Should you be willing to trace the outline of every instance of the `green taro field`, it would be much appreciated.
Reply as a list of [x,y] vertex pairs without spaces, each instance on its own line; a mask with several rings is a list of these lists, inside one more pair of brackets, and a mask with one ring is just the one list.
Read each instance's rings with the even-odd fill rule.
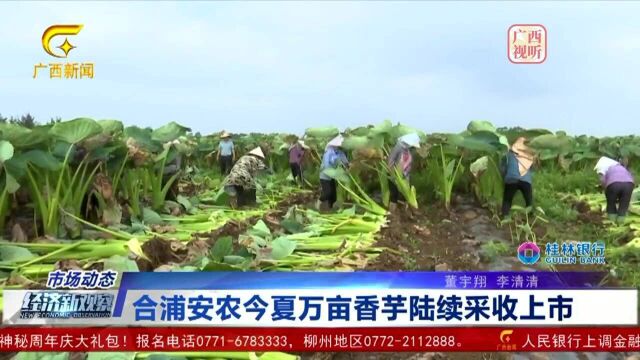
[[[305,185],[294,184],[289,172],[288,147],[298,136],[290,134],[234,134],[233,139],[238,157],[261,145],[270,171],[258,177],[258,204],[252,208],[230,209],[224,189],[224,180],[214,159],[220,134],[202,135],[174,122],[155,129],[126,126],[118,120],[78,119],[28,127],[0,122],[0,286],[4,289],[44,288],[47,274],[55,269],[110,269],[122,271],[336,271],[387,270],[391,271],[518,270],[525,268],[515,257],[518,244],[534,240],[541,248],[548,242],[605,240],[607,265],[534,265],[535,270],[606,270],[611,284],[634,286],[640,285],[640,206],[635,192],[626,225],[614,225],[603,216],[604,196],[593,168],[600,155],[622,160],[637,176],[640,172],[640,136],[609,137],[574,136],[542,129],[497,128],[488,121],[472,121],[464,131],[454,134],[428,133],[386,120],[378,124],[346,129],[331,127],[307,129],[302,138],[309,147],[304,164]],[[539,157],[534,167],[534,208],[525,209],[518,194],[509,220],[497,217],[503,186],[497,164],[515,138],[525,135]],[[407,203],[388,213],[388,179],[401,177],[384,166],[386,156],[401,135],[417,131],[423,142],[415,154],[411,182],[398,182]],[[339,133],[345,135],[344,147],[352,165],[347,169],[336,169],[329,174],[339,182],[339,202],[332,212],[318,212],[319,165],[326,143]],[[245,352],[172,354],[170,359],[297,359],[295,354]],[[169,359],[169,354],[89,354],[89,359]],[[43,355],[19,353],[17,359],[43,359]],[[49,358],[69,359],[69,354],[46,354]]]

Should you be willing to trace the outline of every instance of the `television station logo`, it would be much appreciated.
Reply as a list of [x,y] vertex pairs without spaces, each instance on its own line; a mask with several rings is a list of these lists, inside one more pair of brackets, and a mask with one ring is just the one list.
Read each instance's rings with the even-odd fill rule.
[[499,337],[500,343],[497,347],[496,351],[512,351],[516,350],[516,344],[512,343],[511,342],[511,335],[512,335],[514,331],[510,329],[509,329],[501,331]]
[[[47,28],[43,33],[41,42],[45,53],[52,57],[61,59],[68,58],[70,52],[78,47],[70,42],[68,37],[78,35],[85,26],[81,24],[73,24],[69,25],[53,25]],[[62,63],[56,62],[47,63],[39,62],[41,63],[34,65],[33,79],[37,78],[40,70],[49,69],[49,79],[81,79],[85,78],[94,79],[94,62],[85,62],[81,63],[73,62]],[[64,36],[64,41],[61,40]]]
[[542,24],[514,24],[508,28],[507,45],[508,58],[511,63],[518,64],[541,64],[547,59],[547,30]]

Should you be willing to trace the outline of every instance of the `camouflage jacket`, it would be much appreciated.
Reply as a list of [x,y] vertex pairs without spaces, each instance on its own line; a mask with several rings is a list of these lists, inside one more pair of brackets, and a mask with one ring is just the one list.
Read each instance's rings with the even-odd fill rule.
[[243,155],[236,163],[231,170],[227,180],[227,185],[241,186],[244,188],[252,189],[256,188],[255,178],[259,171],[266,169],[266,164],[257,157],[249,155]]

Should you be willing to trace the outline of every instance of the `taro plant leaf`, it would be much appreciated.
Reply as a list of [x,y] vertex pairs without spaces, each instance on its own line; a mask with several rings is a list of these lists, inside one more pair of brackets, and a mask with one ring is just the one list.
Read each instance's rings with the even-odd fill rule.
[[281,220],[280,224],[286,231],[292,234],[300,233],[304,231],[304,225],[297,221],[297,220],[289,218],[288,218]]
[[271,253],[271,258],[275,260],[280,260],[285,258],[294,253],[297,243],[296,242],[285,237],[279,237],[272,241],[270,245],[272,250]]
[[488,131],[478,131],[469,135],[464,135],[456,134],[449,137],[450,142],[455,145],[472,151],[493,152],[507,148],[500,140],[500,136]]
[[326,139],[331,138],[336,136],[340,133],[339,132],[338,128],[334,127],[325,127],[321,128],[312,128],[306,129],[305,133],[307,137]]
[[177,202],[176,202],[169,200],[165,200],[163,208],[163,211],[170,214],[177,210],[182,210],[182,205]]
[[8,141],[16,148],[28,148],[41,143],[47,139],[48,135],[47,131],[39,127],[33,129],[29,129],[15,124],[8,124],[0,123],[0,132],[4,140]]
[[35,255],[31,253],[28,249],[18,246],[10,245],[6,245],[2,244],[4,245],[0,245],[0,264],[5,265],[9,265],[27,261],[34,259]]
[[488,166],[489,159],[488,156],[483,156],[474,161],[470,166],[470,170],[474,177],[479,177],[483,172],[487,170]]
[[150,225],[156,225],[164,223],[160,215],[156,212],[149,208],[144,207],[143,211],[143,215],[144,223]]
[[140,222],[133,219],[129,231],[130,232],[133,234],[137,233],[141,233],[145,231],[146,229],[144,225]]
[[546,149],[540,152],[539,158],[543,161],[553,159],[557,157],[558,155],[557,153],[552,150]]
[[176,201],[185,208],[186,211],[190,210],[193,206],[190,200],[184,196],[183,195],[179,195],[176,197]]
[[14,176],[13,176],[7,171],[5,171],[6,187],[7,192],[11,194],[15,193],[20,187],[20,185],[17,181]]
[[99,124],[102,128],[104,133],[110,134],[114,134],[119,133],[124,131],[124,128],[123,123],[117,120],[99,120],[98,122]]
[[75,155],[76,150],[73,145],[64,141],[57,141],[53,146],[51,150],[52,155],[56,156],[55,157],[63,159],[66,155],[69,152],[72,156]]
[[342,145],[345,150],[355,150],[370,147],[372,140],[367,136],[349,136],[344,139],[343,145]]
[[242,268],[230,264],[219,262],[213,261],[209,261],[202,269],[202,271],[242,271]]
[[217,262],[222,262],[225,256],[231,255],[233,250],[233,240],[229,235],[224,237],[218,238],[211,250],[210,253],[212,259]]
[[160,149],[160,145],[152,140],[152,133],[150,129],[145,129],[134,126],[130,126],[124,129],[124,134],[127,139],[131,139],[136,145],[145,149],[149,151],[155,151]]
[[12,158],[14,154],[14,149],[13,145],[9,142],[8,141],[0,140],[0,165],[1,165],[6,161]]
[[213,202],[216,204],[220,205],[225,203],[228,202],[229,197],[226,191],[225,190],[224,186],[220,186],[220,187],[213,197]]
[[[163,151],[158,154],[154,159],[154,161],[160,163],[164,160],[173,160],[168,158],[170,153],[171,147],[167,146],[168,147],[164,147]],[[176,156],[174,155],[176,154],[172,153],[172,158]],[[158,166],[160,165],[159,163]]]
[[102,128],[95,120],[87,118],[78,118],[73,120],[57,123],[52,127],[50,131],[53,136],[70,144],[76,144],[88,138],[101,133],[103,131]]
[[112,136],[108,134],[102,133],[90,137],[83,140],[80,144],[83,148],[91,152],[107,147],[106,145],[112,140]]
[[262,220],[260,220],[250,229],[249,233],[253,235],[255,235],[259,237],[270,237],[271,235],[270,229],[268,227]]
[[338,168],[328,168],[323,170],[323,173],[333,179],[340,182],[345,184],[349,184],[351,181],[349,175],[345,169],[341,167],[336,167]]
[[258,248],[262,247],[267,246],[268,242],[267,239],[253,234],[251,235],[241,234],[238,239],[238,243],[246,248],[250,252],[255,252]]
[[371,134],[371,132],[372,126],[363,126],[358,128],[350,129],[344,133],[347,133],[353,136],[367,136]]
[[191,131],[191,129],[178,124],[175,122],[171,122],[161,127],[156,129],[152,132],[151,136],[153,140],[158,141],[164,143],[174,140],[182,136],[186,135],[186,133]]
[[365,136],[350,136],[345,138],[342,147],[347,150],[351,151],[355,150],[371,148],[376,149],[382,148],[384,145],[384,137],[380,136],[369,137]]
[[348,215],[352,216],[356,215],[356,207],[354,206],[350,207],[352,208],[347,208],[341,211],[340,213],[344,215]]
[[39,149],[34,149],[21,154],[16,157],[25,163],[30,163],[42,169],[53,171],[57,171],[62,167],[62,163],[54,156],[50,153]]
[[[104,161],[108,161],[113,153],[119,151],[121,148],[118,146],[102,146],[90,152],[89,161],[93,162],[97,160]],[[117,153],[113,156],[117,158],[119,156]]]
[[529,143],[530,147],[542,150],[552,150],[560,152],[564,151],[572,147],[572,143],[571,138],[565,136],[561,136],[553,134],[546,134],[535,137]]
[[[120,274],[124,272],[138,272],[139,269],[135,261],[125,256],[119,255],[115,255],[103,260],[104,269],[106,270],[110,269],[116,271]],[[119,276],[117,282],[119,283],[121,276]]]
[[412,133],[416,133],[421,139],[425,139],[426,135],[423,131],[407,126],[401,124],[397,124],[399,125],[394,126],[390,133],[391,137],[391,140],[395,141],[397,139],[402,136]]
[[453,159],[448,162],[444,173],[446,178],[452,178],[454,174],[454,170],[456,163],[456,159]]
[[640,146],[633,144],[625,144],[627,145],[623,145],[620,149],[620,153],[623,157],[627,157],[632,155],[638,157],[636,156],[640,156]]
[[248,259],[242,256],[236,255],[227,255],[223,257],[223,262],[227,264],[234,265],[241,265],[247,262],[249,260]]
[[473,121],[472,121],[468,124],[467,129],[469,132],[474,133],[482,131],[495,133],[496,132],[496,128],[495,127],[491,122],[483,120],[475,120]]
[[385,120],[381,123],[371,128],[371,134],[374,135],[382,135],[389,134],[393,129],[393,125],[391,121],[387,119],[388,120]]
[[550,130],[542,129],[506,129],[500,128],[500,132],[505,135],[510,143],[514,142],[518,137],[524,137],[528,139],[532,139],[538,136],[546,134],[551,134]]

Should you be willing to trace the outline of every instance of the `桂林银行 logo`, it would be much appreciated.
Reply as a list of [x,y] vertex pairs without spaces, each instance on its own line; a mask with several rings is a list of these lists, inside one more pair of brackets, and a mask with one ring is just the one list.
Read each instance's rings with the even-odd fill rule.
[[540,248],[533,242],[525,242],[518,247],[517,254],[518,259],[525,265],[532,265],[536,263],[540,258]]

